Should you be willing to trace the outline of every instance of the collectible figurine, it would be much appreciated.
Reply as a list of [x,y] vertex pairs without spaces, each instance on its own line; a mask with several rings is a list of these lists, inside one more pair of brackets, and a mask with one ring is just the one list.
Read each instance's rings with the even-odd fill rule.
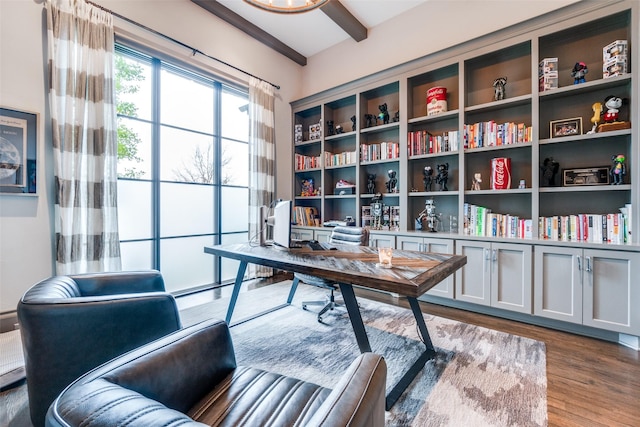
[[419,213],[418,217],[415,221],[415,226],[416,230],[423,230],[423,223],[426,223],[426,226],[430,232],[436,232],[439,223],[441,223],[441,219],[439,214],[436,214],[435,205],[433,199],[427,199],[425,203],[425,209]]
[[437,165],[437,169],[438,173],[436,177],[436,183],[440,185],[440,191],[448,191],[447,185],[448,177],[448,171],[449,165],[450,164],[446,163],[445,164],[441,164]]
[[555,177],[559,169],[559,163],[551,157],[545,158],[541,167],[541,186],[546,187],[555,186]]
[[354,114],[351,118],[352,126],[352,131],[355,131],[356,129],[356,117]]
[[386,183],[387,192],[389,193],[393,193],[397,192],[397,184],[396,171],[394,170],[388,170],[388,175],[390,179]]
[[365,114],[366,127],[369,128],[367,127],[375,126],[376,124],[376,118],[374,115],[370,114]]
[[382,124],[388,124],[389,122],[389,115],[386,103],[384,103],[378,107],[380,111],[378,115],[378,119],[384,123]]
[[367,186],[367,190],[369,194],[374,194],[375,192],[375,184],[376,174],[368,174]]
[[604,106],[607,110],[603,115],[603,121],[606,123],[610,123],[617,122],[619,117],[619,108],[622,106],[623,102],[622,98],[615,96],[611,95],[606,97],[604,102]]
[[506,92],[505,91],[505,87],[507,82],[507,78],[506,76],[504,77],[500,77],[495,79],[493,83],[494,91],[494,100],[498,101],[499,100],[503,100],[505,97]]
[[338,134],[342,134],[344,131],[341,125],[337,124],[339,125],[336,125],[335,129],[335,133]]
[[571,75],[574,79],[574,84],[578,84],[587,82],[586,81],[585,76],[588,72],[588,68],[584,62],[576,62],[571,73]]
[[426,166],[423,170],[423,174],[424,178],[423,179],[424,187],[425,191],[431,191],[432,189],[433,175],[434,172],[431,166]]
[[611,168],[610,173],[612,180],[611,185],[620,185],[624,183],[624,176],[626,173],[625,156],[621,154],[612,156],[613,165]]
[[399,117],[399,111],[397,111],[394,115],[393,122],[399,122],[400,118]]
[[602,103],[597,102],[593,104],[592,105],[592,109],[594,113],[594,114],[590,120],[593,125],[591,130],[587,132],[587,134],[591,134],[595,133],[603,113],[603,107]]
[[480,183],[482,182],[481,173],[475,173],[473,178],[471,191],[477,191],[481,190]]
[[301,182],[301,194],[299,194],[303,197],[315,196],[316,194],[314,187],[314,182],[313,178],[308,178],[310,179],[302,179]]
[[329,136],[334,135],[334,121],[332,120],[328,120],[327,123],[327,135]]

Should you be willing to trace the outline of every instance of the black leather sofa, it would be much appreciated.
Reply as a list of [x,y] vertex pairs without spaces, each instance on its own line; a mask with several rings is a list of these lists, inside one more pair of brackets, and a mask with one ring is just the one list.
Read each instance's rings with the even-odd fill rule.
[[24,352],[30,415],[34,427],[43,427],[47,409],[64,388],[84,373],[113,358],[182,328],[174,296],[166,292],[162,275],[157,271],[139,271],[50,277],[36,284],[26,292],[18,303],[17,312]]
[[49,408],[45,426],[54,427],[84,426],[101,427],[123,426],[138,427],[171,426],[333,426],[375,427],[384,426],[386,365],[382,357],[372,353],[366,353],[358,357],[331,390],[303,381],[254,368],[237,366],[229,329],[224,321],[209,320],[176,332],[121,356],[87,373],[65,389]]

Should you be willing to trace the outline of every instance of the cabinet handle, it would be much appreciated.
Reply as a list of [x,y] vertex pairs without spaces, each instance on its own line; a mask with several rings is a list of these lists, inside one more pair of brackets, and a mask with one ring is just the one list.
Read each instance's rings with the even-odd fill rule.
[[577,258],[578,268],[581,272],[582,268],[582,261],[581,256],[578,255]]
[[484,265],[484,269],[485,273],[487,271],[487,267],[489,263],[490,259],[490,251],[489,249],[485,249]]
[[493,253],[492,260],[494,263],[497,261],[497,250],[495,249],[493,249]]
[[586,257],[586,272],[592,272],[591,259],[591,257]]

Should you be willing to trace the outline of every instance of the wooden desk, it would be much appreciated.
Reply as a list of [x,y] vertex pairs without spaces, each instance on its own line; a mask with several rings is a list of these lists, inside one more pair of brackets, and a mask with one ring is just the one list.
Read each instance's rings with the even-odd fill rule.
[[[205,253],[238,260],[240,264],[225,321],[230,323],[248,263],[267,266],[286,271],[309,274],[331,280],[339,284],[360,351],[371,352],[371,348],[352,285],[395,293],[407,297],[425,346],[425,350],[387,395],[386,408],[390,409],[428,360],[436,355],[417,298],[466,264],[466,256],[398,250],[393,251],[393,268],[389,269],[377,267],[378,257],[377,249],[364,246],[333,245],[337,250],[315,251],[307,247],[296,249],[285,249],[269,246],[262,247],[247,243],[239,244],[210,246],[204,248]],[[291,303],[296,290],[292,285],[286,305]]]

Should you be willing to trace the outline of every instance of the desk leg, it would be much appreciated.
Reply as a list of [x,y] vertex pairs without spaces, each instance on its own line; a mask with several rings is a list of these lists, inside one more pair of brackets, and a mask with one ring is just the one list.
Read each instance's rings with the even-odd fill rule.
[[339,285],[349,316],[356,338],[361,353],[371,352],[371,348],[362,318],[360,312],[352,285],[339,283]]
[[244,261],[241,261],[238,270],[234,286],[228,308],[227,314],[225,319],[227,324],[230,325],[231,318],[236,304],[239,293],[244,277],[248,263]]

